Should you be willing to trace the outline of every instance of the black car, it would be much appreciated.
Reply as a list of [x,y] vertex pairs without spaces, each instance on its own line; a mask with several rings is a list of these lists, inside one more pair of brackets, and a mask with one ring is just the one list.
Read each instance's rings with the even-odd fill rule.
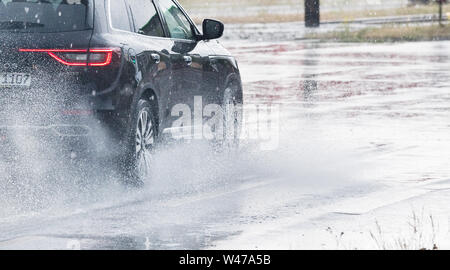
[[[209,104],[219,104],[224,111],[222,125],[226,130],[231,122],[236,129],[226,133],[221,139],[237,140],[240,113],[238,108],[228,112],[232,105],[242,104],[242,91],[240,75],[236,60],[215,40],[223,36],[224,24],[214,20],[204,20],[202,33],[176,0],[0,0],[0,142],[2,149],[12,146],[17,129],[30,133],[49,143],[68,146],[71,152],[87,152],[96,158],[114,157],[118,165],[131,176],[132,181],[139,181],[146,175],[150,155],[155,146],[179,127],[173,124],[183,115],[173,109],[185,105],[193,115],[200,97],[201,111]],[[182,124],[181,128],[185,130],[195,130],[195,123],[191,126]],[[53,150],[47,143],[42,143],[44,150]],[[200,124],[208,121],[201,115]],[[199,117],[190,115],[187,119]]]

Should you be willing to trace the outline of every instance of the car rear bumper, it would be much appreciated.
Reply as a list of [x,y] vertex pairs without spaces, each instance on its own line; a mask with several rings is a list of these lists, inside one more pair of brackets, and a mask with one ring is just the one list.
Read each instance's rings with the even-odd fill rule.
[[[74,158],[77,157],[103,158],[116,157],[121,154],[122,140],[123,136],[119,130],[114,128],[108,123],[93,119],[78,119],[77,123],[71,122],[55,122],[48,124],[20,124],[15,125],[9,124],[0,124],[0,149],[2,149],[0,156],[0,160],[13,160],[21,156],[25,156],[30,155],[40,159],[68,157]],[[109,119],[110,123],[115,121]]]
[[5,126],[0,125],[0,134],[4,133],[6,134],[15,133],[20,132],[18,133],[39,134],[45,134],[54,136],[65,137],[90,137],[93,133],[92,128],[86,125],[81,125],[59,124],[52,125],[45,126],[23,125],[10,125],[12,126],[4,125]]

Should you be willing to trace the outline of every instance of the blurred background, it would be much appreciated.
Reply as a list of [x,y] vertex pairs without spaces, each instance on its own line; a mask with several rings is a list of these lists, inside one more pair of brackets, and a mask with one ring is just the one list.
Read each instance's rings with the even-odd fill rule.
[[[205,18],[216,18],[228,24],[225,38],[230,39],[289,39],[316,38],[330,40],[355,41],[356,36],[368,40],[379,39],[384,36],[388,38],[413,40],[428,39],[450,35],[449,27],[439,28],[432,28],[433,33],[425,33],[431,29],[415,29],[419,26],[426,25],[439,20],[439,5],[437,0],[320,0],[320,12],[321,28],[308,31],[304,29],[305,9],[305,0],[248,0],[244,1],[232,0],[179,0],[198,24]],[[377,33],[375,37],[364,37],[365,33],[355,32],[353,31],[369,28],[384,28],[380,31],[390,33]],[[444,2],[442,6],[442,21],[446,23],[450,10],[450,5]],[[396,28],[395,32],[399,32],[398,26],[402,26],[400,33],[392,33],[392,28]],[[420,32],[420,36],[416,33],[413,38],[410,32]],[[422,37],[427,34],[427,38]]]
[[[247,23],[280,22],[290,22],[304,19],[304,1],[298,0],[248,0],[244,1],[234,0],[182,0],[180,1],[189,12],[197,19],[210,16],[220,19],[227,23]],[[323,20],[350,20],[361,17],[369,17],[412,14],[432,13],[436,13],[436,7],[432,5],[430,0],[360,0],[321,0],[320,4]]]

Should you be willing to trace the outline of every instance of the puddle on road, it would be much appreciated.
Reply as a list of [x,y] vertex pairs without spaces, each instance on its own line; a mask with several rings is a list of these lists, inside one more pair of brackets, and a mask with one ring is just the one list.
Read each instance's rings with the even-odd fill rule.
[[246,101],[250,103],[281,104],[284,112],[296,112],[300,121],[293,120],[291,125],[298,129],[304,123],[306,129],[315,129],[330,141],[337,139],[354,143],[354,147],[367,152],[366,160],[379,168],[373,180],[402,181],[416,181],[422,179],[435,180],[448,178],[450,174],[449,164],[450,140],[449,134],[450,112],[450,71],[449,42],[428,42],[385,44],[343,44],[311,43],[298,41],[281,43],[245,43],[238,46],[230,41],[231,50],[239,60],[246,91],[245,95]]
[[[277,216],[273,213],[281,209],[281,214],[288,215],[298,212],[301,207],[313,208],[324,201],[317,193],[342,188],[357,178],[363,186],[361,194],[370,189],[366,182],[399,183],[424,179],[428,181],[447,178],[450,174],[448,154],[450,149],[448,113],[450,107],[449,78],[449,59],[446,55],[450,48],[450,42],[396,44],[392,45],[346,45],[294,42],[281,46],[270,44],[229,44],[240,63],[245,90],[246,104],[276,104],[281,106],[280,148],[266,152],[250,145],[237,156],[215,155],[206,145],[187,145],[166,149],[158,154],[152,181],[142,190],[129,190],[118,184],[118,176],[105,167],[99,172],[94,168],[51,163],[38,159],[11,167],[0,164],[1,181],[0,186],[0,229],[9,235],[0,235],[0,239],[40,234],[55,238],[76,237],[89,240],[92,248],[140,248],[143,237],[149,237],[154,247],[201,247],[195,236],[203,242],[207,225],[227,226],[234,223],[257,223]],[[241,185],[278,178],[289,179],[276,192],[270,187],[235,193]],[[188,203],[206,194],[230,194],[230,196],[206,198],[214,203],[210,205],[199,202],[193,207]],[[347,189],[346,193],[328,194],[330,201],[356,192]],[[216,237],[224,237],[239,230],[231,229],[226,233],[210,232]],[[161,204],[174,201],[181,207],[161,208]],[[306,206],[298,202],[309,194]],[[192,235],[183,237],[182,231]]]

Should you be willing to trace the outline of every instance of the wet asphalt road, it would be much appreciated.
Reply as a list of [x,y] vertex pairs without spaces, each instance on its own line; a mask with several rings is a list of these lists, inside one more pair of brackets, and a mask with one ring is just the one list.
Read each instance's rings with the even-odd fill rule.
[[[56,163],[29,156],[13,165],[0,164],[0,249],[16,248],[61,249],[76,247],[84,249],[196,249],[228,247],[258,248],[248,243],[240,242],[241,236],[269,232],[278,236],[279,243],[266,243],[265,247],[293,248],[286,241],[290,233],[299,234],[301,230],[282,230],[283,226],[296,220],[313,227],[319,217],[324,221],[319,226],[325,226],[328,216],[338,213],[361,215],[399,200],[409,199],[417,193],[407,191],[449,179],[450,127],[450,42],[433,42],[389,44],[331,44],[306,42],[258,43],[226,41],[225,45],[238,57],[244,83],[246,105],[278,106],[280,113],[280,135],[278,148],[264,152],[255,141],[244,140],[240,152],[223,155],[214,154],[207,144],[201,142],[167,147],[156,154],[152,177],[143,189],[125,188],[117,182],[118,177],[107,168],[92,168],[88,165]],[[384,197],[373,196],[383,191]],[[345,221],[346,215],[337,218]]]

